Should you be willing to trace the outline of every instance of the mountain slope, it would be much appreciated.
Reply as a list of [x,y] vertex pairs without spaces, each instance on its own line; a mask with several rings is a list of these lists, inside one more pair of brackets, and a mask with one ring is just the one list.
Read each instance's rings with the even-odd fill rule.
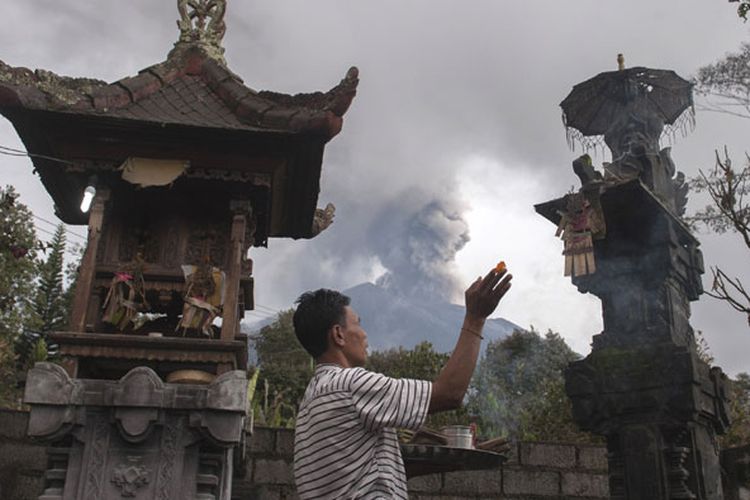
[[[362,324],[367,333],[371,349],[379,350],[399,346],[410,348],[423,341],[430,341],[438,352],[448,352],[453,349],[464,317],[465,308],[448,302],[428,301],[417,297],[401,295],[371,283],[364,283],[343,291],[347,295],[352,299],[352,306],[362,319]],[[519,327],[511,322],[501,318],[488,319],[484,329],[485,345],[488,341],[503,338]]]
[[[437,352],[450,352],[455,345],[464,316],[465,308],[445,301],[428,300],[419,297],[403,295],[371,283],[363,283],[341,292],[351,298],[351,305],[361,318],[362,324],[368,335],[370,350],[381,350],[400,346],[411,348],[422,341],[430,341]],[[485,340],[482,344],[483,348],[489,341],[505,337],[520,326],[502,318],[487,319],[483,333]],[[274,318],[257,321],[243,321],[241,326],[243,332],[252,333],[273,322]]]

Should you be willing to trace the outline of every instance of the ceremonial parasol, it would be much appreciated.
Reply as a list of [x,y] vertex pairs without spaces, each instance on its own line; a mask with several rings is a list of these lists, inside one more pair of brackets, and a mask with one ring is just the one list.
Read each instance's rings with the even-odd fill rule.
[[[694,124],[692,90],[692,83],[678,76],[674,71],[639,67],[623,69],[621,56],[617,58],[621,66],[620,70],[601,73],[590,79],[574,86],[572,91],[560,104],[563,111],[563,119],[568,135],[568,141],[571,147],[576,140],[585,148],[599,144],[599,140],[588,138],[592,136],[601,136],[624,114],[633,114],[643,119],[656,119],[665,125],[665,133],[671,134],[678,128],[684,132]],[[689,109],[690,113],[683,113]]]

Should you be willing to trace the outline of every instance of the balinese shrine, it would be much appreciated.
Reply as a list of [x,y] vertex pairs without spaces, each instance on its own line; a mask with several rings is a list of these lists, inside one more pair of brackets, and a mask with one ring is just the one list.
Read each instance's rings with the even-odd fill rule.
[[28,435],[50,443],[44,493],[39,499],[230,499],[233,463],[242,459],[247,418],[247,340],[238,328],[245,311],[253,309],[252,247],[266,246],[269,238],[312,238],[332,222],[334,206],[317,209],[323,151],[327,142],[341,131],[343,116],[355,95],[358,79],[356,67],[331,91],[292,95],[250,89],[227,66],[223,54],[225,0],[177,0],[179,38],[165,61],[113,83],[86,78],[70,78],[0,63],[0,112],[12,123],[26,147],[62,222],[88,225],[88,241],[78,275],[69,330],[50,336],[59,346],[59,363],[39,363],[28,373],[25,400],[31,408]]
[[692,120],[692,84],[669,70],[635,67],[626,69],[621,55],[618,71],[605,72],[577,85],[561,104],[570,139],[595,148],[603,138],[613,160],[596,169],[587,154],[573,161],[573,169],[581,182],[580,190],[535,206],[538,213],[557,225],[564,244],[564,272],[581,293],[591,293],[601,300],[604,331],[594,336],[590,355],[570,365],[566,373],[566,392],[571,399],[574,418],[580,427],[607,439],[609,490],[611,500],[723,499],[717,437],[729,427],[726,377],[720,368],[709,366],[697,353],[695,337],[690,321],[690,301],[696,301],[703,292],[701,277],[704,271],[700,244],[682,218],[688,198],[684,175],[677,171],[668,147],[661,148],[660,140],[690,127]]

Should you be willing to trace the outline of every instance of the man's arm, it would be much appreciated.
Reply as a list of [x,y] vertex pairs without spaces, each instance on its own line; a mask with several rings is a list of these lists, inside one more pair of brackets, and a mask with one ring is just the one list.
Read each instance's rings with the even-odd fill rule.
[[505,270],[498,273],[493,268],[483,279],[479,278],[465,291],[466,309],[466,315],[454,350],[446,364],[432,385],[432,392],[428,412],[432,413],[454,409],[460,407],[476,366],[482,338],[482,332],[486,318],[494,311],[500,300],[511,286],[512,275],[506,274]]

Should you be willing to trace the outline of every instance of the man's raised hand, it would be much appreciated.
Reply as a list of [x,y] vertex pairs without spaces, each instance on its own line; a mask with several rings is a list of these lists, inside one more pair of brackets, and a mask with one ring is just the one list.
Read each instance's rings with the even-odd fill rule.
[[487,318],[496,308],[500,300],[505,294],[511,286],[512,275],[508,274],[505,269],[499,272],[492,268],[484,278],[479,278],[466,290],[465,295],[467,314],[480,318]]

